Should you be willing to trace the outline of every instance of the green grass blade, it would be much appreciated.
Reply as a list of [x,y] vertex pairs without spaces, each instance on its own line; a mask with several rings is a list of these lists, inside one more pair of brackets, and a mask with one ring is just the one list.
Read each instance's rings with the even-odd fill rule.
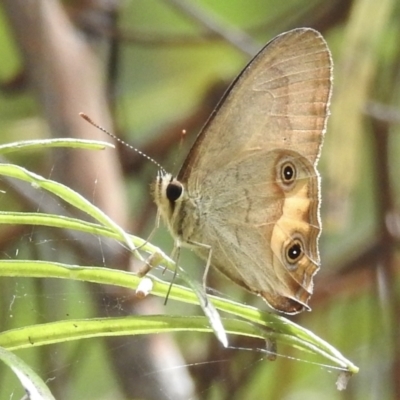
[[101,210],[92,204],[82,196],[65,185],[43,177],[26,169],[16,165],[10,164],[0,164],[0,174],[22,180],[30,183],[34,186],[48,191],[52,193],[75,207],[85,212],[96,220],[112,230],[118,234],[121,241],[125,242],[132,251],[134,248],[133,244],[131,243],[129,235]]
[[55,399],[46,385],[42,379],[21,359],[6,349],[0,347],[0,359],[7,365],[11,368],[20,381],[22,385],[27,393],[30,399],[41,400],[55,400]]
[[[255,308],[214,296],[207,296],[217,309],[233,314],[250,322],[270,329],[278,335],[280,340],[302,350],[320,355],[334,362],[342,368],[345,368],[354,373],[358,373],[358,368],[333,347],[306,329],[281,316],[261,311]],[[1,260],[0,265],[0,276],[21,277],[62,278],[104,284],[115,285],[135,290],[141,279],[132,273],[118,270],[96,267],[73,266],[57,263],[38,261]],[[193,304],[199,304],[199,298],[190,289],[174,284],[169,295],[170,299]],[[166,296],[170,284],[151,277],[153,281],[153,288],[151,294],[162,297]],[[268,330],[258,328],[260,337],[265,337],[263,332]],[[224,328],[226,329],[224,320]]]
[[108,147],[114,148],[115,146],[109,142],[89,140],[65,138],[57,138],[55,139],[49,139],[27,140],[4,144],[0,146],[0,154],[4,155],[4,154],[26,150],[41,149],[45,148],[58,147],[79,148],[93,150],[102,150]]

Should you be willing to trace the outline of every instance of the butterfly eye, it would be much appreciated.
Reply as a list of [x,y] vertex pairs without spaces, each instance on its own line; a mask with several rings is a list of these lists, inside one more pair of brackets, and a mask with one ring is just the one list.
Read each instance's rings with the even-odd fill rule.
[[281,178],[283,183],[288,184],[292,183],[296,177],[296,170],[295,166],[291,163],[289,162],[285,162],[281,167]]
[[180,198],[183,192],[183,187],[181,183],[177,181],[173,181],[168,184],[166,190],[166,195],[167,199],[171,202],[174,202]]
[[299,240],[295,240],[290,243],[286,250],[286,255],[287,261],[291,264],[293,264],[297,262],[301,258],[303,254],[303,250],[301,242]]

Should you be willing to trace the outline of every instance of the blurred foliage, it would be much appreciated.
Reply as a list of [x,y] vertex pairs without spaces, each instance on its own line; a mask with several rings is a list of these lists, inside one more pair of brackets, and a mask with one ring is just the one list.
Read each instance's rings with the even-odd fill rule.
[[[337,371],[299,359],[305,355],[279,346],[277,360],[271,363],[260,353],[241,350],[223,350],[212,335],[188,333],[174,335],[186,360],[180,366],[187,365],[197,389],[191,398],[208,399],[322,399],[400,398],[399,283],[398,239],[400,234],[399,200],[400,108],[400,3],[394,0],[313,1],[237,0],[186,2],[217,23],[248,34],[259,48],[280,32],[301,26],[311,26],[322,32],[331,49],[334,62],[334,90],[329,124],[320,164],[323,179],[322,216],[324,229],[321,239],[322,268],[316,278],[315,293],[311,301],[312,312],[296,317],[296,321],[337,347],[360,368],[360,373],[351,380],[346,391],[338,392],[335,386]],[[129,0],[119,3],[114,21],[96,2],[66,1],[62,5],[81,36],[86,34],[96,53],[109,89],[108,98],[114,117],[115,129],[125,140],[152,155],[164,150],[160,161],[166,169],[176,173],[188,149],[205,119],[201,111],[217,103],[220,91],[216,88],[231,81],[251,57],[223,38],[211,34],[204,25],[178,8],[174,0]],[[0,331],[36,323],[93,316],[101,306],[107,312],[124,314],[124,307],[132,301],[126,293],[115,303],[109,302],[98,287],[63,281],[0,278]],[[101,339],[95,339],[17,352],[45,380],[59,399],[125,399],[124,387],[110,360],[114,357]],[[27,81],[27,71],[13,36],[5,9],[0,8],[0,122],[1,142],[47,137],[51,135],[36,98]],[[36,258],[80,263],[80,254],[74,251],[70,240],[38,227],[15,230],[5,227],[0,235],[2,258]],[[157,169],[148,163],[142,168],[132,168],[130,155],[121,150],[121,160],[125,173],[132,223],[145,238],[154,225],[155,208],[150,206],[149,186]],[[229,298],[266,308],[265,304],[211,272],[209,284]],[[50,177],[54,167],[51,156],[43,150],[36,150],[17,162]],[[0,399],[19,399],[23,394],[18,382],[6,366],[0,364]],[[201,279],[204,264],[189,252],[182,252],[182,263]],[[6,193],[1,197],[1,209],[27,209],[18,195]],[[173,244],[164,228],[156,233],[155,241],[167,254]],[[162,313],[190,314],[193,308],[170,302]],[[162,139],[172,129],[177,137],[172,145],[165,146]],[[254,348],[254,343],[232,338],[232,346]],[[126,374],[139,385],[142,377],[126,366]],[[181,130],[189,127],[186,137],[180,149]],[[140,370],[140,360],[132,360],[136,371]],[[171,367],[160,363],[158,372]],[[158,398],[165,398],[161,384]],[[100,242],[98,252],[104,251]]]

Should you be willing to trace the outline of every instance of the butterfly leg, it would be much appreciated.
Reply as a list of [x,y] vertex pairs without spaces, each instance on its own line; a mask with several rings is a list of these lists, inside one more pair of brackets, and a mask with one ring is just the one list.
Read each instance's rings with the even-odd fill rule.
[[211,264],[212,250],[211,246],[206,245],[202,245],[207,248],[208,248],[209,253],[208,256],[205,270],[203,276],[203,287],[206,292],[207,282],[207,278],[208,274]]
[[[160,254],[156,253],[148,257],[145,261],[144,259],[145,264],[137,271],[137,276],[141,277],[145,276],[151,269],[155,267],[159,264],[158,260],[160,259]],[[134,249],[137,251],[148,243],[149,243],[152,238],[159,227],[160,223],[160,214],[158,211],[156,218],[156,222],[154,227],[147,238],[144,243]]]
[[180,254],[181,245],[179,241],[174,242],[174,247],[171,253],[171,258],[174,260],[175,264],[175,268],[174,273],[169,286],[167,294],[165,298],[164,305],[167,303],[171,289],[176,278],[178,270],[178,265]]
[[211,265],[212,253],[212,246],[202,243],[192,241],[188,241],[188,245],[195,247],[199,247],[207,250],[208,252],[207,260],[205,270],[204,272],[202,282],[203,280],[203,287],[204,291],[206,291],[207,285],[207,278],[209,270]]

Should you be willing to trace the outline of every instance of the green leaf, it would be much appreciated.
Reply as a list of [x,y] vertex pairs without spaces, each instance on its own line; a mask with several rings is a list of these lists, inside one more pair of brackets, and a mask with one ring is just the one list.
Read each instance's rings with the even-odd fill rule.
[[42,379],[21,359],[9,351],[1,347],[0,348],[0,359],[7,365],[11,368],[20,381],[28,395],[29,399],[36,400],[55,400],[55,399],[46,385]]
[[27,140],[9,143],[0,145],[0,154],[5,154],[18,151],[25,150],[40,149],[44,148],[57,147],[82,148],[82,149],[99,150],[106,149],[104,148],[109,147],[114,148],[115,146],[108,142],[89,140],[77,139],[61,138],[56,139],[49,139]]
[[82,196],[65,185],[43,177],[26,169],[16,165],[10,164],[0,164],[0,175],[8,176],[28,182],[32,184],[32,186],[46,190],[52,193],[72,205],[86,213],[104,225],[118,234],[120,240],[126,243],[130,249],[134,250],[135,248],[126,232],[104,213]]
[[[333,362],[342,368],[354,373],[358,373],[358,368],[348,360],[336,349],[308,330],[279,315],[261,311],[255,308],[215,296],[208,296],[214,307],[222,311],[238,316],[246,321],[261,326],[256,329],[258,337],[269,338],[272,330],[275,339],[307,352],[319,355]],[[0,276],[72,279],[82,281],[119,286],[135,290],[142,279],[132,273],[118,270],[96,267],[75,266],[64,264],[39,261],[2,260],[0,264]],[[199,300],[196,294],[189,289],[175,284],[171,289],[169,296],[170,300],[175,300],[192,304],[199,304]],[[165,297],[169,290],[169,284],[151,276],[153,287],[151,294],[161,297]],[[222,321],[225,331],[229,332],[225,320]],[[247,335],[246,330],[233,333]],[[4,344],[0,338],[0,344]]]

